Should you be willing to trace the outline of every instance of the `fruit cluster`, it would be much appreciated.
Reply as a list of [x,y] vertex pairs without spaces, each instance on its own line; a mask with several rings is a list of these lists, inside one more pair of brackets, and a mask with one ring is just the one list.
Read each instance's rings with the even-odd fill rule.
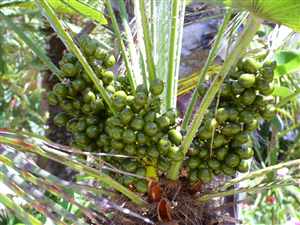
[[[262,65],[253,58],[245,58],[238,63],[237,68],[230,72],[223,85],[218,97],[213,103],[204,119],[204,123],[199,129],[191,147],[188,153],[187,167],[189,168],[189,178],[192,183],[200,180],[205,183],[210,182],[214,175],[226,174],[230,176],[234,175],[236,171],[243,172],[248,172],[248,159],[252,158],[254,154],[251,141],[251,133],[258,128],[260,119],[270,120],[276,113],[273,97],[269,95],[274,91],[273,82],[275,62],[267,62]],[[206,91],[204,84],[199,90]]]
[[[54,117],[54,123],[60,127],[65,126],[72,135],[72,144],[86,151],[110,153],[112,155],[125,155],[129,157],[125,158],[112,156],[108,156],[104,159],[109,161],[112,165],[128,172],[143,176],[156,176],[158,172],[162,173],[167,170],[170,160],[178,160],[183,158],[178,146],[180,145],[182,137],[180,133],[176,128],[177,124],[177,114],[173,111],[169,111],[163,114],[160,113],[161,101],[160,96],[163,92],[164,86],[163,81],[156,79],[151,82],[149,91],[141,84],[133,91],[126,76],[119,76],[116,81],[113,72],[107,70],[115,64],[115,58],[110,54],[104,52],[96,41],[86,36],[79,39],[79,45],[82,51],[95,72],[99,80],[103,85],[111,98],[112,104],[116,112],[116,116],[111,112],[100,95],[97,92],[92,82],[83,69],[80,63],[72,53],[66,52],[59,64],[62,72],[64,80],[54,86],[52,91],[48,95],[48,101],[50,105],[57,105],[63,110]],[[126,185],[135,187],[139,192],[147,192],[147,184],[145,180],[135,178],[131,176],[120,176],[121,181]]]

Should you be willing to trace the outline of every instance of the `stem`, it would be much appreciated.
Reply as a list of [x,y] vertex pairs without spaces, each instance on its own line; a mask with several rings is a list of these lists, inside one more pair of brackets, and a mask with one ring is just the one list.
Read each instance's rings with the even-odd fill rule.
[[176,56],[176,52],[177,48],[176,48],[178,33],[178,22],[179,8],[180,2],[177,0],[173,0],[172,3],[172,10],[171,19],[172,17],[171,28],[170,40],[169,49],[169,58],[168,69],[169,69],[167,77],[167,85],[166,106],[166,111],[170,109],[175,108],[176,100],[175,102],[176,96],[175,83],[177,83],[177,80],[175,80],[175,75],[176,61],[175,63]]
[[[234,49],[232,51],[228,56],[224,63],[220,73],[216,76],[206,94],[202,100],[200,107],[196,113],[191,126],[183,140],[181,149],[185,156],[191,144],[196,133],[201,124],[203,118],[206,113],[208,108],[214,99],[215,96],[219,90],[226,76],[230,70],[237,62],[240,57],[243,53],[255,34],[258,29],[260,25],[262,20],[253,16],[250,16],[244,31],[241,35],[236,44]],[[176,162],[172,163],[170,168],[168,172],[168,178],[172,180],[177,180],[179,176],[181,166],[183,160]]]
[[[136,79],[135,75],[131,66],[132,65],[129,61],[125,45],[123,41],[119,27],[112,7],[110,0],[105,0],[105,3],[107,7],[109,15],[111,19],[113,28],[115,33],[121,49],[121,53],[124,60],[128,76],[129,76],[129,80],[133,93],[135,92],[136,86]],[[127,19],[126,14],[125,16],[124,8],[125,8],[123,0],[119,0],[122,21],[125,31],[125,35],[126,33],[128,41],[133,41],[132,35],[128,35],[132,33],[130,33],[130,29],[126,19]],[[130,47],[132,47],[132,44],[130,44]]]
[[139,0],[139,3],[141,18],[143,30],[144,42],[145,47],[147,64],[149,76],[149,80],[151,81],[155,79],[156,78],[154,61],[153,59],[152,46],[148,24],[148,23],[145,11],[145,0]]
[[105,102],[108,106],[113,114],[115,114],[116,113],[111,101],[110,97],[103,86],[102,82],[100,82],[90,65],[89,65],[87,61],[80,50],[74,43],[70,34],[66,32],[55,13],[47,1],[48,0],[36,0],[36,1],[47,17],[50,23],[55,29],[57,33],[58,33],[65,44],[72,53],[74,53],[82,65],[87,74],[94,84],[96,88],[97,88]]
[[[222,39],[223,39],[225,32],[225,30],[230,20],[230,18],[232,14],[232,10],[228,9],[223,21],[222,25],[219,29],[214,42],[211,50],[203,68],[202,69],[199,75],[197,86],[199,88],[204,79],[209,67],[212,63],[217,55],[217,52],[219,48]],[[192,113],[197,101],[200,96],[198,94],[198,90],[199,89],[195,88],[193,93],[186,111],[183,120],[182,125],[182,129],[185,130],[187,129],[192,116]]]
[[[103,173],[99,173],[99,171],[93,168],[87,166],[82,163],[78,162],[74,160],[70,160],[67,156],[59,155],[52,152],[46,151],[37,145],[33,144],[29,144],[25,143],[23,139],[9,138],[4,136],[0,136],[0,143],[12,146],[23,152],[30,152],[55,161],[60,163],[73,169],[80,172],[84,171],[83,172],[97,179],[112,188],[118,191],[126,196],[130,199],[135,203],[139,205],[146,204],[141,198],[131,191],[119,183],[109,176]],[[0,159],[4,159],[0,155]],[[5,161],[4,161],[4,163],[10,163]]]
[[267,167],[250,173],[237,178],[235,178],[231,180],[226,182],[222,189],[226,189],[245,180],[246,180],[258,177],[263,176],[269,173],[274,172],[280,169],[289,167],[296,166],[300,165],[300,159],[296,159],[298,160],[293,160],[283,163],[282,163],[272,166]]
[[291,181],[287,183],[280,184],[261,186],[249,188],[241,188],[236,190],[234,189],[231,190],[214,193],[206,194],[198,198],[198,201],[203,202],[211,200],[214,198],[224,197],[246,192],[246,193],[255,192],[256,192],[272,188],[293,185],[296,183],[292,181]]

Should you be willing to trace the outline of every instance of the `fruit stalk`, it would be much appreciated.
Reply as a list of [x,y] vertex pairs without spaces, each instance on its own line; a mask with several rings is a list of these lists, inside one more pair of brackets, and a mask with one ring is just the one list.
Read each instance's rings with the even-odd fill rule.
[[182,124],[182,129],[185,130],[187,129],[192,116],[192,113],[199,96],[197,87],[201,87],[200,86],[204,79],[210,65],[214,60],[217,54],[217,50],[219,49],[220,43],[225,33],[225,30],[229,22],[230,18],[232,14],[232,10],[228,9],[223,21],[222,25],[218,31],[217,36],[216,34],[216,39],[213,44],[212,48],[206,61],[204,66],[201,71],[198,78],[198,82],[196,88],[195,88],[184,116]]
[[[226,76],[230,70],[238,61],[244,52],[246,48],[251,41],[257,30],[258,30],[262,20],[252,15],[248,19],[247,24],[244,31],[241,35],[236,44],[235,47],[226,59],[220,72],[215,78],[212,83],[205,95],[197,112],[196,113],[191,125],[190,129],[188,129],[187,133],[182,142],[181,151],[182,151],[185,156],[189,148],[197,131],[201,124],[204,116],[208,108],[214,99],[222,84]],[[168,172],[167,177],[172,180],[177,180],[179,176],[180,172],[181,165],[184,160],[179,160],[181,161],[173,162]]]

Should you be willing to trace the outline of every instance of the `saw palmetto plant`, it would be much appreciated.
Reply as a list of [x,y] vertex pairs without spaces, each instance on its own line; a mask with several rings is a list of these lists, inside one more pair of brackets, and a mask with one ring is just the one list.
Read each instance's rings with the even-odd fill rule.
[[[7,30],[39,58],[39,66],[32,72],[49,70],[56,81],[46,92],[47,105],[56,109],[51,121],[62,135],[68,146],[58,144],[42,136],[24,119],[14,127],[7,122],[0,131],[0,180],[12,193],[0,195],[0,202],[6,209],[5,215],[13,215],[25,224],[226,224],[226,216],[220,216],[221,208],[209,203],[216,198],[223,202],[226,197],[246,193],[283,190],[294,195],[299,202],[296,187],[299,181],[299,160],[296,153],[298,148],[296,139],[287,147],[280,146],[287,134],[299,128],[297,95],[299,91],[298,82],[293,78],[300,67],[300,54],[287,48],[287,43],[274,44],[276,39],[274,32],[267,35],[260,29],[266,21],[277,28],[282,24],[298,32],[300,28],[299,16],[300,5],[297,0],[277,1],[209,1],[222,6],[223,19],[214,38],[206,61],[200,71],[190,76],[179,79],[181,54],[186,2],[178,0],[155,1],[151,0],[115,1],[105,0],[99,4],[95,1],[45,0],[0,2],[1,29]],[[33,28],[24,30],[20,25],[18,10],[22,12],[25,19],[36,16],[54,31],[51,35],[59,37],[63,46],[60,56],[49,55]],[[22,109],[32,117],[41,128],[46,115],[37,113],[27,98],[21,84],[17,85],[9,75],[11,69],[4,62],[4,56],[0,52],[1,78],[6,88],[2,95],[7,98],[9,91],[21,102]],[[55,161],[64,167],[54,175],[38,163],[40,158]],[[98,27],[114,40],[109,44],[92,31]],[[177,104],[188,91],[191,95],[186,107],[178,112]],[[227,43],[224,61],[216,65],[215,61],[222,47]],[[285,168],[287,177],[275,176]],[[90,21],[88,27],[81,28],[86,20]],[[15,198],[20,198],[24,201],[17,205]],[[67,170],[71,170],[69,178],[64,175]],[[290,30],[289,39],[295,34]],[[272,223],[276,225],[276,219],[272,218]],[[50,48],[59,48],[50,44]],[[278,128],[283,122],[284,128]]]

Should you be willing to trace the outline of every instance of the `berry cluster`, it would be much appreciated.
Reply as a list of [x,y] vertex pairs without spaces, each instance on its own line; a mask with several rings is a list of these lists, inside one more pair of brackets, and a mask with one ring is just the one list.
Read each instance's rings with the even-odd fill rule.
[[[258,128],[260,119],[270,120],[275,114],[276,110],[274,104],[274,100],[270,94],[274,91],[273,82],[275,63],[271,62],[267,62],[262,65],[253,58],[244,58],[238,64],[237,68],[230,72],[223,85],[219,95],[219,98],[215,100],[204,119],[203,125],[199,128],[198,132],[188,153],[189,157],[187,161],[187,165],[189,169],[189,178],[192,183],[200,180],[205,183],[210,182],[214,175],[226,174],[230,176],[234,175],[236,171],[243,172],[247,172],[249,168],[247,160],[253,157],[254,153],[251,141],[251,133]],[[201,89],[205,90],[204,85]]]

